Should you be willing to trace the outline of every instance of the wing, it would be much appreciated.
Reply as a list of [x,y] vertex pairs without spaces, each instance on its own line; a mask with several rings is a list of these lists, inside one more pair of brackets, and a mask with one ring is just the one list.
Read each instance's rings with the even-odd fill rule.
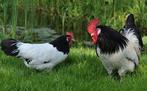
[[42,61],[47,61],[51,59],[54,55],[55,54],[56,56],[56,53],[54,53],[56,49],[51,45],[47,43],[43,44],[31,44],[25,43],[21,45],[21,47],[20,45],[18,49],[19,51],[18,57],[19,55],[19,57],[24,59],[25,61],[29,63],[34,60],[35,64],[39,64],[44,62]]
[[139,63],[139,57],[136,52],[135,49],[130,49],[128,47],[125,53],[125,55],[126,59],[127,59],[135,63],[136,67]]

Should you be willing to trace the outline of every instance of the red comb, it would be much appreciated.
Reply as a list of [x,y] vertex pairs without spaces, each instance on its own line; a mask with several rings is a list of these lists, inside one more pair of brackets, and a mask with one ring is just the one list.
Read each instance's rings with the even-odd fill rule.
[[88,32],[91,33],[95,31],[97,24],[101,23],[100,22],[99,19],[95,18],[96,19],[92,19],[89,23],[87,29]]
[[73,32],[66,32],[66,35],[73,35]]

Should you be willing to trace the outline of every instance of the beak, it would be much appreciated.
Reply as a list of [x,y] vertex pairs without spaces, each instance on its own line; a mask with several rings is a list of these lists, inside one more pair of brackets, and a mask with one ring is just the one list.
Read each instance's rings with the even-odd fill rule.
[[73,38],[72,41],[75,42],[75,38]]

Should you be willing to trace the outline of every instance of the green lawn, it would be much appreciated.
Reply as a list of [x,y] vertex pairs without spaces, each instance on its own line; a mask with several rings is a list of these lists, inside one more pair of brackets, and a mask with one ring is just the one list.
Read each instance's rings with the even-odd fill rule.
[[146,62],[147,57],[146,52],[143,53],[141,57],[140,65],[137,70],[132,74],[127,74],[123,79],[121,82],[118,80],[107,75],[107,74],[101,63],[95,53],[94,49],[82,48],[72,48],[69,56],[65,62],[57,66],[50,72],[38,72],[34,70],[25,67],[21,60],[20,60],[16,58],[6,56],[1,52],[0,59],[1,57],[0,64],[0,91],[147,91],[147,60]]

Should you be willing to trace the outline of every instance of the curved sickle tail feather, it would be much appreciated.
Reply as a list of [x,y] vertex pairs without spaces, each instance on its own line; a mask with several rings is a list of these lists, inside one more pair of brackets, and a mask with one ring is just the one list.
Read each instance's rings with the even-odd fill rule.
[[18,42],[19,44],[20,42],[14,39],[5,39],[7,40],[2,40],[1,45],[1,50],[5,52],[4,53],[10,56],[17,56],[17,55],[19,52],[20,51],[16,49],[19,48],[17,46]]
[[139,40],[139,44],[142,48],[143,47],[143,43],[141,34],[139,29],[136,25],[135,23],[135,19],[133,14],[129,14],[126,19],[125,26],[123,27],[129,30],[131,27],[133,29],[134,33],[138,39]]
[[133,45],[138,56],[140,55],[141,50],[143,47],[143,43],[141,35],[139,29],[136,25],[135,23],[135,19],[133,14],[128,14],[130,15],[127,15],[125,23],[124,28],[120,30],[120,33],[128,39],[131,43],[131,45]]
[[132,14],[128,14],[126,18],[125,26],[131,27],[129,26],[135,26],[135,22],[134,15]]

